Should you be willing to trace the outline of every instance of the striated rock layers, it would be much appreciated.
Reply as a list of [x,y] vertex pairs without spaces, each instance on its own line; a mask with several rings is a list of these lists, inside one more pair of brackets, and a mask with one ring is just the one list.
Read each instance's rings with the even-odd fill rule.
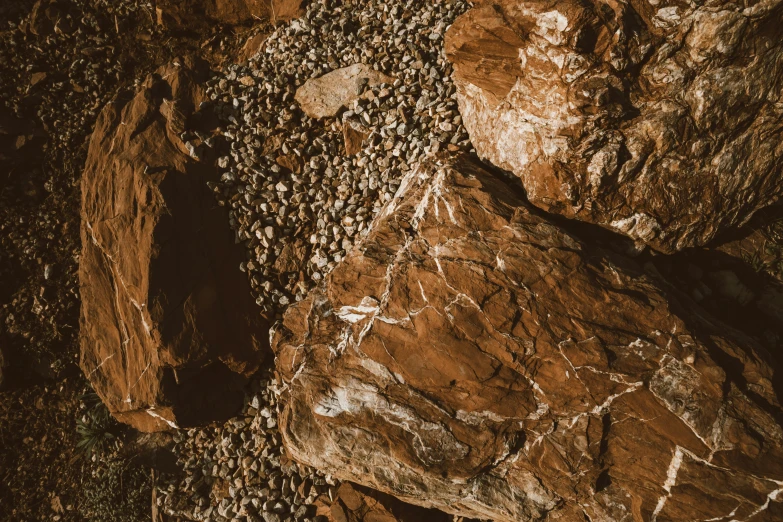
[[502,181],[463,158],[422,165],[406,176],[395,198],[382,211],[365,240],[331,273],[324,285],[290,308],[272,338],[285,397],[279,425],[288,451],[297,460],[412,502],[461,515],[507,522],[531,520],[592,521],[737,519],[772,520],[783,515],[783,432],[774,361],[751,340],[713,321],[693,303],[639,270],[630,261],[586,244],[531,210]]
[[134,98],[109,104],[100,115],[90,145],[82,185],[82,254],[80,262],[81,312],[81,368],[116,418],[146,432],[228,417],[241,407],[246,376],[256,370],[268,346],[267,328],[251,298],[249,284],[237,267],[242,260],[242,246],[234,244],[225,209],[216,206],[206,183],[218,177],[214,168],[192,160],[181,138],[186,122],[203,96],[197,82],[205,80],[197,69],[174,63],[147,79]]
[[783,190],[783,0],[772,0],[746,4],[724,1],[690,4],[671,2],[530,2],[519,0],[485,0],[453,23],[446,36],[446,52],[452,63],[462,118],[480,157],[520,177],[532,203],[548,211],[602,225],[667,253],[706,243],[722,231],[745,223],[757,210],[781,199]]

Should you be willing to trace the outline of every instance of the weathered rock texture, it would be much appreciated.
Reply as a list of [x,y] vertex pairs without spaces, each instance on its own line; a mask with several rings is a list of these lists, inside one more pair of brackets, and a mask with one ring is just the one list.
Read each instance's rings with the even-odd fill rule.
[[345,107],[360,96],[365,85],[374,85],[393,82],[393,78],[379,72],[364,64],[356,64],[329,72],[320,77],[308,80],[297,90],[295,98],[305,113],[312,118],[317,119],[335,116],[341,108]]
[[351,484],[346,482],[337,489],[333,502],[326,494],[319,497],[315,503],[317,510],[316,514],[325,517],[330,522],[419,522],[423,521],[432,522],[450,522],[453,518],[441,511],[424,509],[418,506],[403,503],[394,497],[377,491],[358,488]]
[[404,500],[466,516],[503,521],[547,520],[582,521],[747,519],[771,520],[783,513],[783,430],[773,362],[752,340],[719,325],[694,305],[624,259],[588,246],[523,205],[503,182],[465,160],[419,167],[406,176],[395,199],[384,208],[365,241],[334,270],[322,288],[290,308],[272,340],[287,397],[279,420],[284,441],[293,458],[340,476],[395,495]]
[[304,0],[160,0],[156,4],[158,23],[171,29],[178,30],[190,30],[207,20],[229,25],[246,24],[254,24],[261,20],[270,20],[275,23],[292,19],[301,16],[304,11],[302,6]]
[[779,200],[783,192],[783,0],[772,0],[751,4],[724,2],[685,4],[673,2],[530,2],[519,0],[486,0],[453,23],[446,36],[446,52],[453,64],[461,115],[477,152],[483,158],[520,177],[532,203],[546,210],[609,227],[666,253],[707,242],[722,231],[745,223],[757,210]]
[[82,254],[80,262],[81,310],[81,368],[112,413],[120,420],[146,431],[189,425],[229,416],[241,407],[246,376],[256,370],[268,345],[267,325],[260,319],[245,276],[236,269],[242,260],[242,246],[234,244],[225,209],[216,206],[206,183],[217,178],[214,168],[192,161],[179,137],[202,94],[197,85],[204,75],[184,65],[171,65],[146,80],[140,91],[129,101],[112,103],[101,113],[92,136],[82,183]]

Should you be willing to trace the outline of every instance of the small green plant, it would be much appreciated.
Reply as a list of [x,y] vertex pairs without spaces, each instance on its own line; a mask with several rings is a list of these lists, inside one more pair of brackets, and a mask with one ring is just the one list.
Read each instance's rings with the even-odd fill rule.
[[111,448],[118,449],[119,445],[119,426],[95,392],[88,392],[80,397],[85,406],[86,410],[82,418],[77,419],[77,432],[80,436],[76,447],[88,457]]

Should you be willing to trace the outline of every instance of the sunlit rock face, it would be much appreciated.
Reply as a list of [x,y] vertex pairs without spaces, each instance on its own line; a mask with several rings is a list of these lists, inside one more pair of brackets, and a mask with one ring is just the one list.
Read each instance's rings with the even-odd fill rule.
[[446,36],[446,51],[453,65],[461,114],[474,146],[482,158],[520,177],[532,203],[548,211],[598,224],[627,235],[658,250],[670,252],[705,243],[723,231],[746,222],[755,211],[779,200],[783,191],[783,2],[777,0],[747,3],[723,1],[690,4],[666,0],[643,2],[534,2],[515,0],[484,0],[452,25]]
[[284,396],[280,427],[287,450],[296,459],[337,476],[393,494],[407,501],[465,516],[502,521],[543,520],[582,521],[752,519],[780,516],[783,496],[783,435],[774,366],[768,354],[751,340],[713,321],[699,306],[622,257],[589,246],[530,207],[504,182],[465,158],[441,159],[420,166],[406,176],[395,198],[384,208],[367,236],[308,298],[291,307],[272,337]]

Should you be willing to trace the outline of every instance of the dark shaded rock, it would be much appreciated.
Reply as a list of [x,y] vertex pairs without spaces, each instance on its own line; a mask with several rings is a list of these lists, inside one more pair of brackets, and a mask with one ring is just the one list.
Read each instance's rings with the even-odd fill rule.
[[625,258],[588,245],[527,207],[504,182],[464,159],[443,160],[414,169],[378,217],[366,239],[330,274],[324,285],[290,308],[272,338],[286,403],[278,424],[291,457],[337,476],[392,494],[403,500],[464,516],[503,521],[536,520],[702,520],[724,517],[765,520],[780,512],[783,487],[780,375],[769,352],[748,337],[717,322],[692,301]]
[[225,209],[217,206],[206,182],[218,180],[214,166],[192,160],[180,136],[203,95],[200,86],[207,72],[195,64],[169,65],[147,79],[132,100],[119,100],[107,106],[101,114],[92,137],[82,184],[82,254],[80,263],[81,323],[81,368],[115,417],[145,432],[192,425],[231,416],[241,405],[246,377],[256,371],[268,347],[267,328],[251,298],[248,281],[237,268],[243,259],[242,245],[235,245]]
[[571,1],[545,3],[516,0],[486,0],[455,21],[446,34],[446,52],[453,64],[460,113],[479,156],[520,177],[531,202],[547,211],[599,224],[667,253],[704,244],[722,232],[744,224],[758,210],[780,200],[783,190],[783,112],[780,108],[783,90],[783,40],[780,36],[783,2],[779,0],[748,6],[724,2],[686,6],[672,2],[600,4]]

